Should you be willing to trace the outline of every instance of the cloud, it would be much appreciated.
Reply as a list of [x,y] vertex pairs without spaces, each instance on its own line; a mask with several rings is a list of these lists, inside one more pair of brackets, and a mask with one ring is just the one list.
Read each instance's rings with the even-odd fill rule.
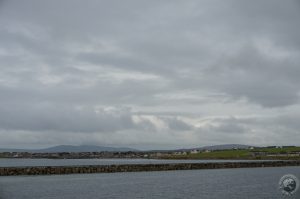
[[67,143],[86,143],[134,146],[141,148],[168,148],[228,143],[252,143],[258,140],[262,144],[294,143],[299,128],[296,124],[297,113],[299,102],[300,27],[298,21],[300,14],[299,2],[295,0],[284,2],[279,0],[242,2],[238,0],[188,1],[144,1],[136,0],[111,2],[91,0],[86,2],[65,0],[44,1],[32,0],[22,2],[12,1],[0,1],[0,115],[1,143],[10,146],[39,147]]
[[219,89],[235,98],[240,98],[245,97],[250,101],[266,107],[281,107],[299,103],[299,95],[298,97],[299,90],[296,85],[299,83],[296,77],[300,72],[296,64],[299,62],[299,54],[294,55],[293,52],[284,51],[274,52],[274,54],[270,54],[264,55],[265,52],[257,46],[251,46],[254,44],[243,46],[238,53],[220,60],[216,65],[207,69],[209,71],[205,74],[209,75],[206,81],[213,81],[212,84],[215,89]]

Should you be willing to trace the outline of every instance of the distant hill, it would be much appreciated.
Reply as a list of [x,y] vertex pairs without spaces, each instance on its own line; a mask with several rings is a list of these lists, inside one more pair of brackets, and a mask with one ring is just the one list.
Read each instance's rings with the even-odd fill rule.
[[220,150],[235,149],[247,149],[253,146],[248,145],[232,144],[226,144],[224,145],[218,145],[208,146],[197,148],[196,149],[212,150]]
[[217,150],[221,150],[238,149],[247,149],[251,147],[254,147],[249,145],[233,144],[226,144],[224,145],[216,145],[200,147],[196,148],[185,149],[175,150],[178,151],[182,151],[199,150],[212,150],[210,151]]
[[39,149],[0,149],[0,152],[27,152],[44,153],[48,153],[67,152],[99,152],[103,151],[116,152],[137,151],[137,149],[130,148],[126,148],[122,147],[121,148],[113,147],[107,147],[91,145],[82,145],[78,146],[68,145],[58,145],[60,146],[49,147],[51,148]]
[[[68,152],[99,152],[103,151],[114,152],[116,152],[139,151],[136,149],[123,147],[117,148],[119,147],[108,147],[92,145],[82,145],[78,146],[68,145],[58,145],[60,146],[49,147],[51,148],[39,149],[0,149],[0,152],[22,152],[43,153],[47,153]],[[219,145],[207,146],[196,148],[185,149],[165,150],[151,150],[149,151],[155,152],[155,151],[159,152],[176,151],[180,151],[201,150],[217,150],[236,149],[234,148],[241,149],[247,149],[252,146],[247,145],[233,144],[228,144],[224,145]]]

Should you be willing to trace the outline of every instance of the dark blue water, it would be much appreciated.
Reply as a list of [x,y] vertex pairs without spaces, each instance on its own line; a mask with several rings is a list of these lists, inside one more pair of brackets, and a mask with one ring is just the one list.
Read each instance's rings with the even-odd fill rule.
[[[202,170],[178,171],[120,173],[92,174],[59,175],[51,176],[34,176],[0,177],[0,198],[3,199],[94,199],[102,198],[113,199],[150,199],[154,198],[173,199],[258,199],[278,199],[283,198],[278,188],[278,183],[281,177],[286,174],[293,174],[300,178],[300,167],[282,167],[280,168],[254,168],[232,169]],[[300,197],[299,191],[292,197],[288,197],[295,199]]]
[[[153,164],[176,163],[197,163],[218,162],[239,162],[244,161],[242,160],[166,160],[144,159],[17,159],[19,158],[13,159],[1,159],[0,157],[0,167],[4,167],[27,166],[59,166],[82,165],[101,165],[124,164]],[[250,160],[244,160],[248,162]]]

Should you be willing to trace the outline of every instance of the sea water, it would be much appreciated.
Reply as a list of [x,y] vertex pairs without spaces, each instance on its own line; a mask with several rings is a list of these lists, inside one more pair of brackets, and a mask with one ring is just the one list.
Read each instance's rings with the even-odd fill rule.
[[[20,176],[0,177],[0,199],[96,199],[100,198],[115,199],[149,199],[153,198],[174,199],[243,199],[251,198],[256,199],[278,199],[283,198],[278,184],[281,177],[286,174],[292,174],[300,178],[300,167],[282,167],[278,168],[252,168],[230,169],[200,170],[172,171],[144,172],[120,173],[82,174],[43,176]],[[287,197],[292,199],[300,198],[299,189],[293,197]]]

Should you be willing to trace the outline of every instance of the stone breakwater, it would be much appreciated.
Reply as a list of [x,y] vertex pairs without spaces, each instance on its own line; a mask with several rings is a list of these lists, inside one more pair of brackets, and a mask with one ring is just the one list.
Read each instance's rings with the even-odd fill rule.
[[134,172],[157,171],[182,170],[210,169],[240,168],[246,168],[269,167],[275,167],[296,166],[300,166],[300,161],[263,161],[259,162],[233,162],[211,163],[186,163],[164,164],[144,164],[110,165],[100,165],[78,166],[45,166],[23,167],[0,167],[0,176],[5,176],[28,175],[48,175],[71,174],[76,174],[99,173],[103,173],[126,172]]

